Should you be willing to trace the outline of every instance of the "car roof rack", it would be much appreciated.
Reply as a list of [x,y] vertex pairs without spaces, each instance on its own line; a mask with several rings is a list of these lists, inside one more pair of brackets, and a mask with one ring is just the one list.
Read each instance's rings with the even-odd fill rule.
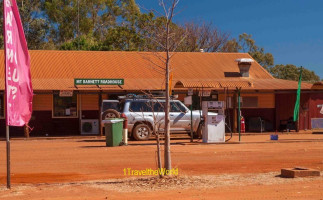
[[[124,96],[118,96],[119,99],[165,99],[167,98],[163,95],[159,95],[147,94],[128,94]],[[173,100],[178,98],[178,95],[171,95],[170,98],[171,99]]]

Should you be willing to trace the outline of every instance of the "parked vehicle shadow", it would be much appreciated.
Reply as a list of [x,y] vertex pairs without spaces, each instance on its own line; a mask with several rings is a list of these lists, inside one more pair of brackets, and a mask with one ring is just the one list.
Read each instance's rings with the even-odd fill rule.
[[105,139],[97,139],[93,140],[80,140],[76,142],[105,142]]

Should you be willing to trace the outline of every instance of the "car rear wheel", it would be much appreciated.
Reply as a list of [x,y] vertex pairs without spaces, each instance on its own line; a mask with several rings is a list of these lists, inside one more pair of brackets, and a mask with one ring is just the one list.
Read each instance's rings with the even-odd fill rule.
[[102,115],[102,119],[105,120],[103,119],[114,118],[120,118],[120,114],[117,110],[111,109],[109,109],[105,111],[104,112]]
[[149,126],[145,124],[139,124],[136,126],[135,127],[133,131],[133,136],[135,140],[140,141],[144,141],[149,139],[151,134],[151,130]]

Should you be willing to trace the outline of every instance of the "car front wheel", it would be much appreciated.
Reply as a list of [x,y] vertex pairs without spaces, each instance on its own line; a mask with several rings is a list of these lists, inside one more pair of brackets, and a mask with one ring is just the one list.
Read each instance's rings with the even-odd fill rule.
[[149,139],[151,134],[151,130],[149,126],[145,124],[139,124],[136,126],[135,127],[133,131],[133,136],[135,140],[140,141],[144,141]]

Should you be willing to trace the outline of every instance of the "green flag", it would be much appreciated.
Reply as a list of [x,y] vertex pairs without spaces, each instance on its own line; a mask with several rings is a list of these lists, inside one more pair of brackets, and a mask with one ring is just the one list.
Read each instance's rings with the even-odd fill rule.
[[300,99],[301,89],[302,73],[302,67],[301,65],[299,79],[298,84],[298,88],[297,92],[295,105],[294,110],[294,115],[293,120],[296,121],[299,119],[299,113]]

